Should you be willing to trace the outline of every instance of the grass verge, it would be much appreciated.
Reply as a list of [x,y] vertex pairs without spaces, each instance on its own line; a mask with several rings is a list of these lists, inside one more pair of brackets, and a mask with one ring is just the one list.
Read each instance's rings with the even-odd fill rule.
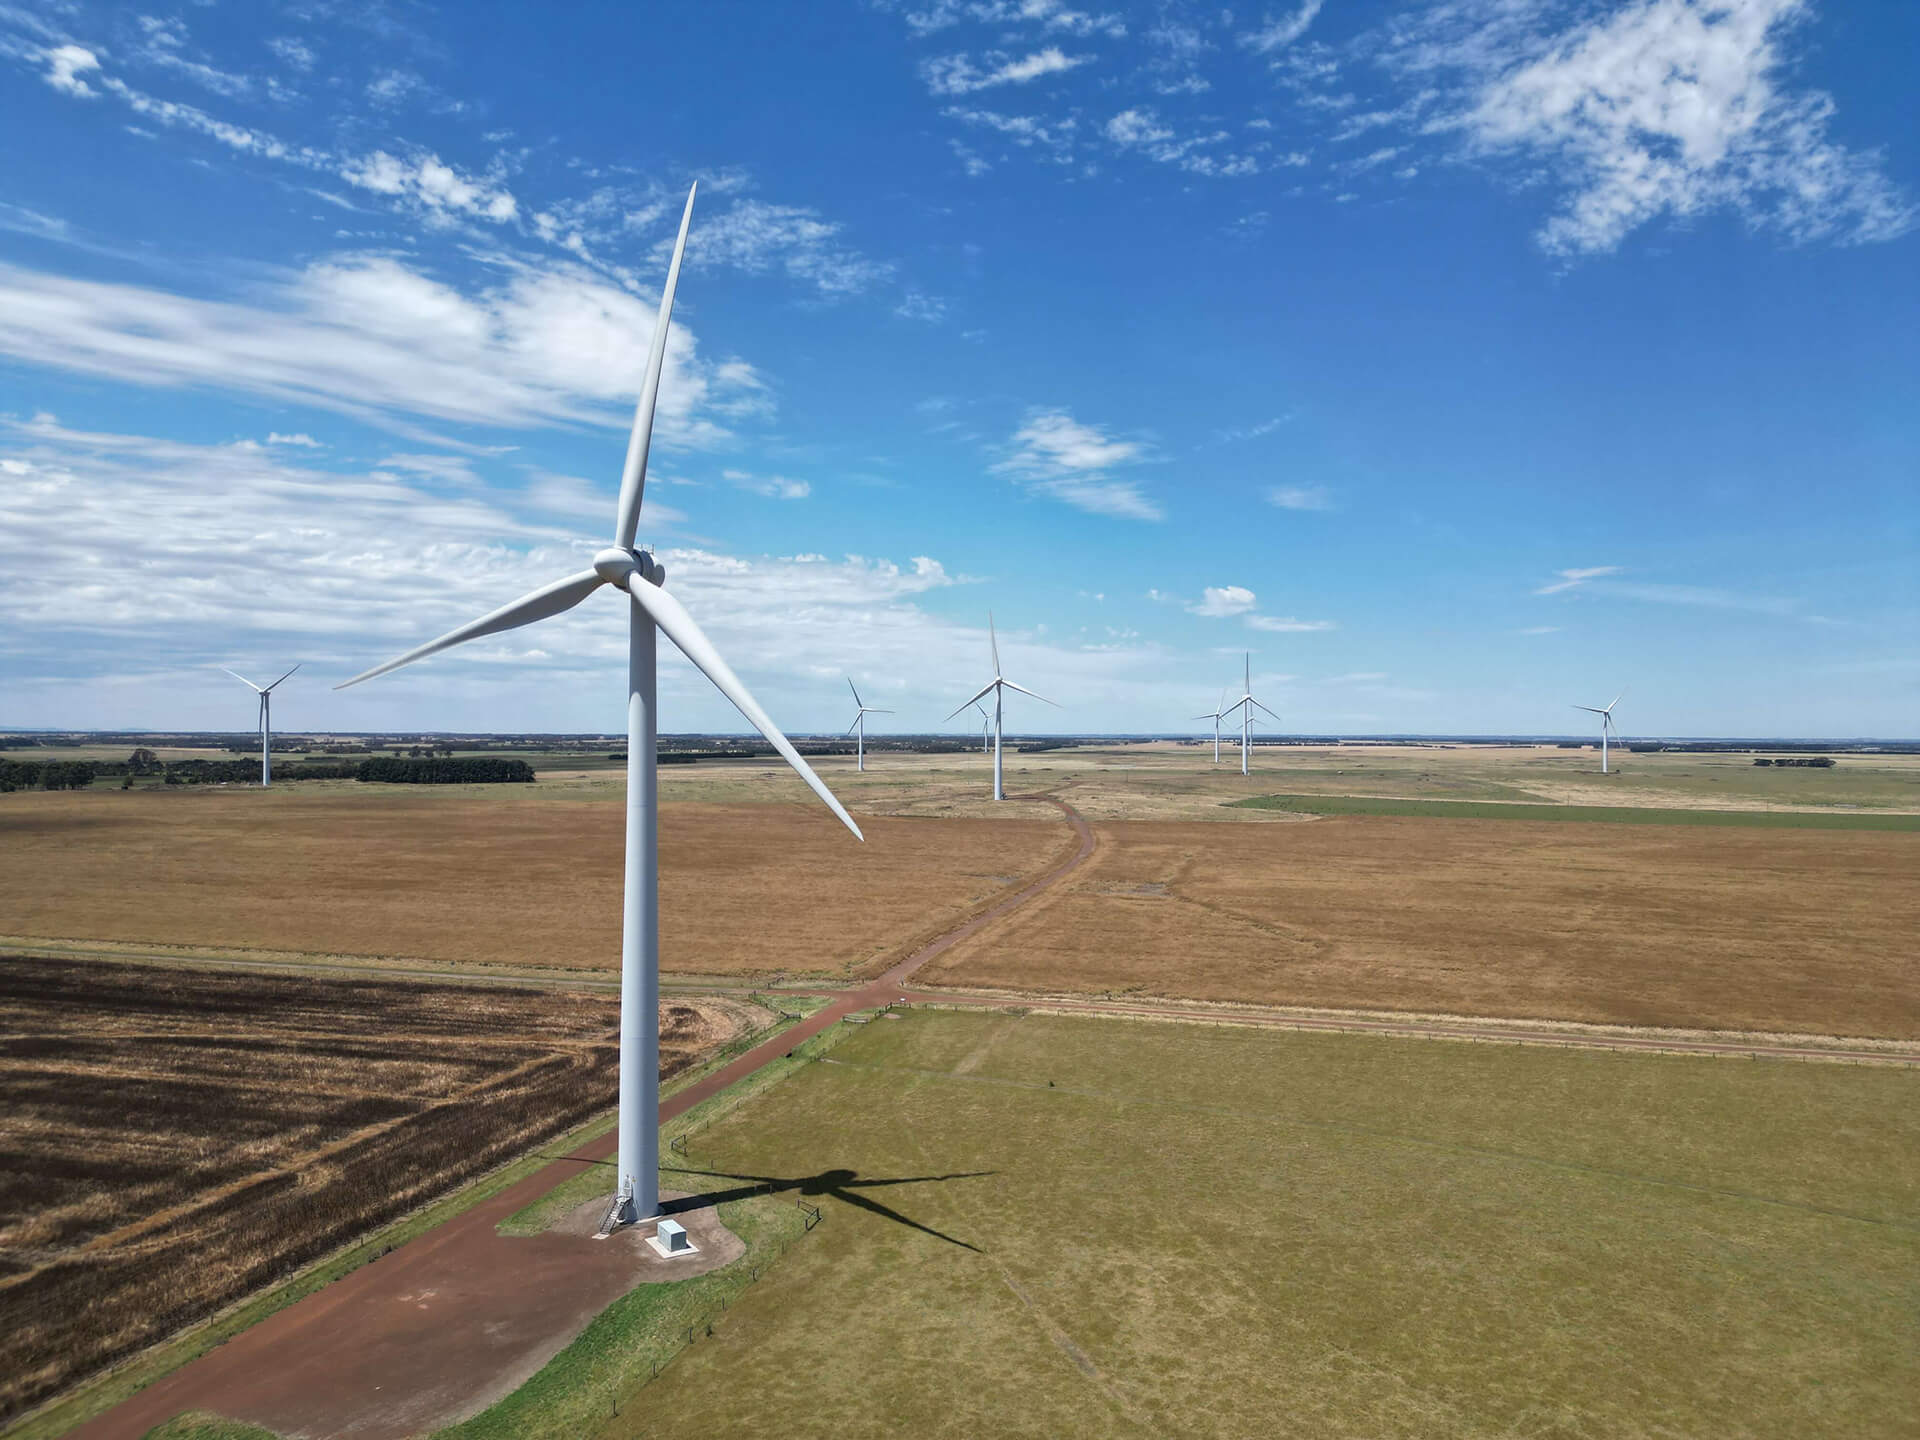
[[1267,795],[1224,803],[1231,808],[1263,809],[1329,815],[1410,816],[1521,821],[1607,822],[1625,824],[1723,826],[1766,828],[1804,828],[1873,831],[1920,831],[1920,815],[1768,811],[1707,810],[1458,801],[1310,795]]

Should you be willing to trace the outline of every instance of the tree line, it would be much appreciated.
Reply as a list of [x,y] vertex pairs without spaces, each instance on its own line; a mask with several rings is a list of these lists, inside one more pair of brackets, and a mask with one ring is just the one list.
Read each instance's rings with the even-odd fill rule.
[[360,762],[355,778],[364,782],[423,784],[482,783],[527,783],[535,780],[533,768],[524,760],[501,756],[477,756],[457,758],[418,758],[376,757]]

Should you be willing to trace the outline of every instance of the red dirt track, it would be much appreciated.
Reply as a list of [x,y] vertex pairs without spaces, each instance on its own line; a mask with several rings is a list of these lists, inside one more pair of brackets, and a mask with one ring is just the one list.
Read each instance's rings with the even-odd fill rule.
[[[132,1440],[182,1410],[203,1410],[303,1436],[343,1435],[392,1440],[459,1419],[531,1375],[635,1280],[602,1243],[554,1233],[520,1240],[498,1236],[494,1226],[616,1147],[611,1133],[272,1316],[70,1433],[88,1440]],[[904,981],[944,951],[1009,914],[1084,864],[1096,850],[1093,831],[1073,807],[1053,799],[1079,837],[1077,853],[972,919],[918,949],[869,984],[838,992],[826,1007],[662,1102],[662,1120],[672,1119],[757,1070],[780,1063],[790,1049],[854,1013],[909,999],[1106,1014],[1489,1040],[1807,1059],[1920,1062],[1913,1050],[1881,1051],[1569,1032],[1545,1027],[1295,1015],[1163,1004],[905,991]]]

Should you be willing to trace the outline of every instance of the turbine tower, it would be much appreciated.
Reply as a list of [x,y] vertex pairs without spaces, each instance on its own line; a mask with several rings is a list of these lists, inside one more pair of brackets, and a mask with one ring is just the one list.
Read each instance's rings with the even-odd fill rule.
[[1222,712],[1223,716],[1230,715],[1236,710],[1242,711],[1242,776],[1249,775],[1251,715],[1256,707],[1277,722],[1279,717],[1252,696],[1250,680],[1250,652],[1247,652],[1243,668],[1244,688],[1242,697]]
[[1624,688],[1612,703],[1603,708],[1575,705],[1574,708],[1601,716],[1602,736],[1602,774],[1609,774],[1608,761],[1608,743],[1610,734],[1614,740],[1618,740],[1618,733],[1613,720],[1612,712],[1626,692]]
[[895,713],[890,710],[864,706],[850,677],[848,677],[849,686],[856,701],[857,710],[855,722],[850,728],[848,734],[858,734],[857,749],[857,771],[864,771],[864,716],[869,713],[879,713],[884,714]]
[[343,683],[342,689],[466,641],[543,620],[571,609],[605,585],[626,593],[629,630],[628,756],[622,958],[618,1141],[615,1200],[609,1219],[634,1223],[658,1215],[658,1037],[657,711],[656,630],[663,632],[775,748],[857,838],[865,838],[849,815],[742,684],[678,600],[664,589],[665,569],[649,552],[635,548],[653,418],[661,379],[673,300],[694,201],[691,189],[670,264],[626,455],[611,546],[596,553],[591,569],[570,575]]
[[1197,719],[1212,719],[1214,726],[1214,748],[1213,763],[1218,764],[1220,758],[1221,722],[1227,712],[1224,707],[1226,691],[1223,687],[1221,698],[1215,712],[1191,717]]
[[995,700],[991,721],[993,737],[993,798],[997,801],[1004,800],[1002,745],[1003,715],[1003,692],[1009,688],[1051,705],[1056,704],[1005,678],[1001,671],[993,619],[990,611],[990,640],[995,674],[993,679],[946,718],[952,719],[970,706],[977,706],[980,700],[991,693]]
[[262,745],[261,762],[261,783],[264,789],[270,785],[271,764],[270,743],[271,735],[270,712],[270,700],[271,692],[300,668],[301,664],[297,663],[293,668],[265,687],[258,686],[237,673],[223,667],[223,671],[255,691],[259,697],[258,722]]

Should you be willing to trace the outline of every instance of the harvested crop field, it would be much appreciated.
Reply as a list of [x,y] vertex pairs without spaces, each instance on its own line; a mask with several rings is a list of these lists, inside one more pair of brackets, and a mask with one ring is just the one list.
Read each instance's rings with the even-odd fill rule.
[[[617,792],[592,800],[525,787],[301,790],[21,792],[0,803],[0,935],[525,967],[618,969],[624,808]],[[1059,821],[937,821],[863,817],[864,846],[818,806],[669,804],[661,810],[660,874],[663,969],[694,975],[869,974],[1073,847],[1073,838]]]
[[1915,834],[1515,822],[1360,816],[1256,827],[1166,823],[1101,823],[1095,857],[1057,890],[955,947],[917,976],[924,983],[1037,991],[1126,992],[1204,1000],[1914,1039],[1920,1032],[1920,837]]
[[[0,1419],[199,1318],[612,1104],[616,1071],[617,1001],[604,995],[392,981],[350,981],[12,957],[0,963]],[[700,999],[663,1009],[662,1073],[672,1074],[768,1015],[741,1001]]]

